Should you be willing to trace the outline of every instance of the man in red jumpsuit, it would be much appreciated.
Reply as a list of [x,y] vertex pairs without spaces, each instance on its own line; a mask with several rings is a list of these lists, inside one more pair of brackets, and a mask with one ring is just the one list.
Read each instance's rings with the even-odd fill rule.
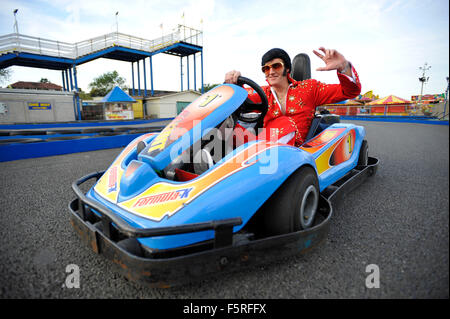
[[[311,125],[311,121],[314,117],[316,107],[325,104],[338,102],[358,96],[361,91],[361,85],[355,69],[338,51],[321,48],[322,54],[314,50],[315,55],[325,62],[325,66],[317,69],[317,71],[325,71],[336,70],[340,84],[325,84],[313,79],[302,81],[295,81],[290,77],[291,61],[288,54],[282,49],[274,48],[265,53],[262,58],[262,70],[269,85],[262,87],[268,99],[269,108],[264,120],[264,127],[266,132],[262,138],[274,139],[287,144],[299,146],[305,142],[305,138]],[[225,83],[237,83],[237,78],[241,75],[239,71],[230,71],[225,76]],[[260,103],[260,98],[256,92],[249,90],[249,98],[256,103]]]

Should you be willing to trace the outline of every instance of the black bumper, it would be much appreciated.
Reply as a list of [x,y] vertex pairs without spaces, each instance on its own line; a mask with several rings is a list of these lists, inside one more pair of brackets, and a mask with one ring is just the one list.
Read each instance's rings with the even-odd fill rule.
[[[305,253],[322,242],[326,240],[333,209],[331,204],[336,204],[344,195],[359,185],[369,176],[375,174],[378,164],[378,160],[374,158],[369,158],[369,166],[357,167],[342,179],[322,192],[315,226],[307,230],[299,231],[282,235],[250,240],[239,240],[233,232],[233,226],[239,225],[243,222],[238,218],[179,226],[149,229],[143,229],[133,228],[115,215],[112,211],[98,203],[88,199],[78,186],[91,179],[99,179],[103,172],[90,174],[73,183],[72,187],[78,198],[69,203],[69,207],[71,224],[80,238],[96,252],[117,264],[126,277],[131,280],[146,283],[153,287],[168,287],[185,283],[194,280],[203,279],[216,273],[232,271],[280,259],[291,255]],[[166,252],[162,255],[145,253],[136,255],[119,244],[126,238],[139,238],[192,232],[204,230],[215,230],[214,240],[202,246],[194,246],[184,250],[178,250],[174,253]],[[93,209],[102,216],[100,220],[93,220],[89,209]]]

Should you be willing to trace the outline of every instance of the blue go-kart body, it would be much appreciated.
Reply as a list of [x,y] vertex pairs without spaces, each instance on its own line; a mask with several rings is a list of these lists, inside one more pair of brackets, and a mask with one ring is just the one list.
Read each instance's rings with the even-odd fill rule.
[[[237,268],[250,259],[252,249],[259,250],[297,242],[296,251],[308,248],[324,239],[327,224],[331,215],[331,196],[345,184],[369,168],[370,172],[362,175],[373,175],[378,160],[368,157],[365,127],[342,123],[326,124],[320,133],[310,132],[313,137],[300,147],[269,141],[251,138],[238,143],[235,136],[233,117],[247,98],[247,91],[238,85],[223,84],[204,94],[189,105],[159,133],[144,134],[131,142],[104,172],[89,175],[72,184],[78,198],[70,204],[73,226],[98,253],[104,252],[111,259],[138,269],[132,274],[154,285],[172,284],[169,277],[174,277],[175,282],[185,281],[184,276],[199,277],[231,264],[230,260],[239,260],[231,268]],[[306,168],[313,183],[304,187],[308,191],[298,195],[312,201],[315,209],[304,216],[306,223],[300,222],[286,228],[268,229],[277,214],[276,201],[285,201],[286,183],[292,184],[293,175]],[[77,186],[92,178],[98,179],[86,194]],[[300,201],[292,214],[305,213],[307,205]],[[283,203],[277,210],[286,210]],[[259,217],[263,214],[273,217]],[[198,263],[203,257],[206,261]],[[161,261],[167,262],[163,267]]]

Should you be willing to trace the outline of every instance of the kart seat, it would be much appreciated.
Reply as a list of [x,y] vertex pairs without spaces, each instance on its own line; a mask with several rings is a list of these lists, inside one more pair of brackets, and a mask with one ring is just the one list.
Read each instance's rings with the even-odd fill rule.
[[311,78],[311,65],[309,56],[305,53],[301,53],[296,55],[292,61],[292,69],[290,73],[291,76],[294,80],[299,81],[303,81]]
[[[291,76],[294,80],[299,81],[303,81],[311,78],[311,68],[310,59],[308,55],[304,53],[299,53],[301,54],[296,55],[292,61],[292,65]],[[317,135],[329,126],[334,123],[339,123],[340,119],[338,115],[330,114],[326,111],[320,114],[315,116],[312,121],[310,128],[306,137],[305,142],[309,141],[311,139]]]

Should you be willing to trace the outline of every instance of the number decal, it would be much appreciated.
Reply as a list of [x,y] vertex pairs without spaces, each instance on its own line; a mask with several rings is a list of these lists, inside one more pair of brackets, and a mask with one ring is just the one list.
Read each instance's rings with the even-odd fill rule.
[[220,95],[218,94],[212,94],[214,95],[210,95],[206,96],[205,102],[204,100],[199,106],[200,107],[204,107],[208,105],[210,103],[216,98]]

